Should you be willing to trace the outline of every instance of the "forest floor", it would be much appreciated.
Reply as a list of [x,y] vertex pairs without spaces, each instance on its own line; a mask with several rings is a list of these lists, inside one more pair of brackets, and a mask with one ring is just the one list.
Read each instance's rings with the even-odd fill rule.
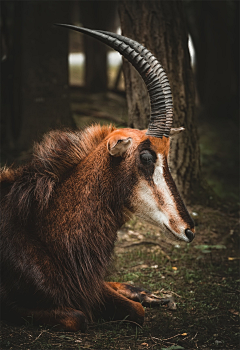
[[[119,231],[113,261],[109,270],[107,280],[114,281],[128,282],[149,290],[160,296],[172,296],[177,306],[175,311],[162,306],[145,309],[145,321],[142,327],[123,321],[101,322],[90,324],[85,333],[78,332],[74,333],[54,331],[54,327],[42,326],[33,326],[31,320],[26,320],[23,326],[16,326],[5,322],[1,322],[1,349],[24,350],[57,349],[94,349],[103,350],[152,349],[156,350],[205,349],[240,349],[239,297],[240,291],[239,219],[237,209],[238,192],[235,184],[239,181],[226,177],[235,172],[229,170],[224,177],[208,172],[213,168],[219,171],[221,165],[228,166],[226,154],[217,151],[219,143],[214,141],[212,149],[208,144],[207,133],[203,132],[202,140],[204,141],[201,147],[204,158],[202,162],[213,185],[220,199],[210,207],[198,204],[188,208],[196,224],[196,236],[191,245],[177,241],[171,241],[161,233],[159,229],[134,218]],[[74,118],[79,127],[92,121],[109,122],[113,121],[117,125],[126,125],[126,106],[120,96],[104,95],[102,106],[109,106],[107,111],[102,108],[89,108],[89,103],[84,96],[85,104],[78,102],[74,91],[72,108]],[[91,97],[91,106],[95,105],[94,100],[98,97]],[[212,164],[219,157],[219,163]]]
[[114,349],[118,350],[137,349],[171,350],[184,349],[239,349],[240,342],[239,305],[240,282],[239,269],[239,239],[238,220],[235,214],[225,213],[223,211],[199,206],[193,206],[190,211],[195,220],[197,232],[194,240],[191,244],[172,242],[161,233],[158,228],[135,219],[131,221],[119,231],[113,263],[109,272],[108,280],[126,282],[148,289],[160,296],[172,296],[177,305],[177,310],[169,310],[165,307],[145,308],[146,313],[144,325],[139,327],[126,321],[118,322],[102,322],[90,324],[86,333],[80,333],[60,332],[46,326],[38,327],[32,325],[31,320],[27,320],[23,326],[14,326],[3,322],[1,326],[1,349],[45,350],[50,349]]

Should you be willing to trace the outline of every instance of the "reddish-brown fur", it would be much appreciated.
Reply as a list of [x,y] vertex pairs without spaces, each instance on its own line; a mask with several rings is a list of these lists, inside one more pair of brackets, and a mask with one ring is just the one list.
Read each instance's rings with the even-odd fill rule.
[[[1,213],[2,217],[1,228],[2,235],[1,254],[1,300],[3,317],[16,321],[31,316],[39,323],[56,324],[67,330],[85,330],[88,320],[99,318],[122,319],[127,318],[141,324],[144,318],[144,309],[137,300],[142,300],[142,293],[136,293],[130,286],[104,282],[105,273],[110,260],[116,238],[116,232],[127,219],[127,213],[131,208],[131,196],[139,178],[137,165],[139,161],[136,155],[136,150],[147,141],[153,149],[167,157],[170,141],[164,137],[162,140],[146,136],[144,131],[128,129],[117,130],[110,126],[97,126],[89,127],[84,132],[54,131],[46,135],[41,143],[36,145],[31,163],[15,170],[11,169],[3,169],[1,173]],[[110,150],[118,151],[118,140],[131,138],[131,149],[120,156],[111,156]]]
[[131,189],[127,184],[129,175],[127,162],[121,162],[119,158],[111,157],[107,150],[105,139],[115,128],[94,126],[84,132],[56,131],[47,135],[41,144],[36,144],[32,162],[16,170],[4,169],[1,174],[1,184],[2,198],[1,202],[2,216],[1,230],[2,234],[1,261],[2,273],[1,298],[4,317],[17,319],[33,315],[35,320],[51,324],[58,323],[68,330],[85,329],[87,319],[98,317],[125,318],[128,314],[131,320],[142,322],[144,314],[142,306],[119,295],[104,282],[104,277],[111,255],[116,237],[116,231],[125,221],[124,208],[127,204]]

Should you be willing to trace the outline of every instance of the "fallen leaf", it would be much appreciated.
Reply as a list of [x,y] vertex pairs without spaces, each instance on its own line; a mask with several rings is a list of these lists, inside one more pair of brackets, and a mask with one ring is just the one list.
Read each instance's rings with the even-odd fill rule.
[[173,270],[177,270],[177,267],[173,266],[175,267],[172,267]]
[[227,310],[233,314],[238,316],[239,314],[239,312],[233,309],[229,309],[231,310]]
[[170,310],[176,310],[177,309],[176,302],[175,304],[174,300],[170,299],[170,301],[167,305],[167,308]]
[[60,335],[59,338],[60,338],[68,340],[74,340],[74,338],[69,336],[64,335]]

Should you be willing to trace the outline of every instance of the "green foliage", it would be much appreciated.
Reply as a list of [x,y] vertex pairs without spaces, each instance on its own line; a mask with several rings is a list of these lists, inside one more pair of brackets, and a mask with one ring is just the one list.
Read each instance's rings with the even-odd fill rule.
[[211,253],[212,251],[212,249],[226,249],[226,246],[224,245],[219,244],[215,245],[208,245],[205,244],[201,245],[196,245],[195,248],[200,250],[203,253]]

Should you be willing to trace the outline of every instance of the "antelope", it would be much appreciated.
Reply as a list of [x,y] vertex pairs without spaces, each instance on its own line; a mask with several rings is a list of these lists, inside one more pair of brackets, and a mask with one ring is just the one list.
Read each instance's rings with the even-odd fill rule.
[[149,93],[151,108],[150,122],[147,130],[126,129],[117,129],[113,126],[92,125],[83,131],[57,130],[46,134],[41,142],[35,145],[31,162],[17,169],[5,168],[1,170],[1,229],[2,233],[1,248],[1,306],[3,318],[18,321],[31,316],[36,323],[41,324],[57,325],[68,331],[84,331],[89,323],[99,318],[121,320],[126,318],[141,325],[144,320],[144,305],[152,305],[165,302],[149,292],[124,283],[106,282],[104,280],[117,236],[117,230],[134,214],[161,228],[173,237],[190,243],[194,237],[194,224],[179,194],[168,167],[167,161],[170,144],[170,137],[179,132],[184,128],[171,129],[173,114],[171,90],[166,74],[158,61],[147,49],[137,42],[123,36],[112,33],[61,24],[60,26],[72,29],[93,36],[120,52],[133,65],[143,78]]

